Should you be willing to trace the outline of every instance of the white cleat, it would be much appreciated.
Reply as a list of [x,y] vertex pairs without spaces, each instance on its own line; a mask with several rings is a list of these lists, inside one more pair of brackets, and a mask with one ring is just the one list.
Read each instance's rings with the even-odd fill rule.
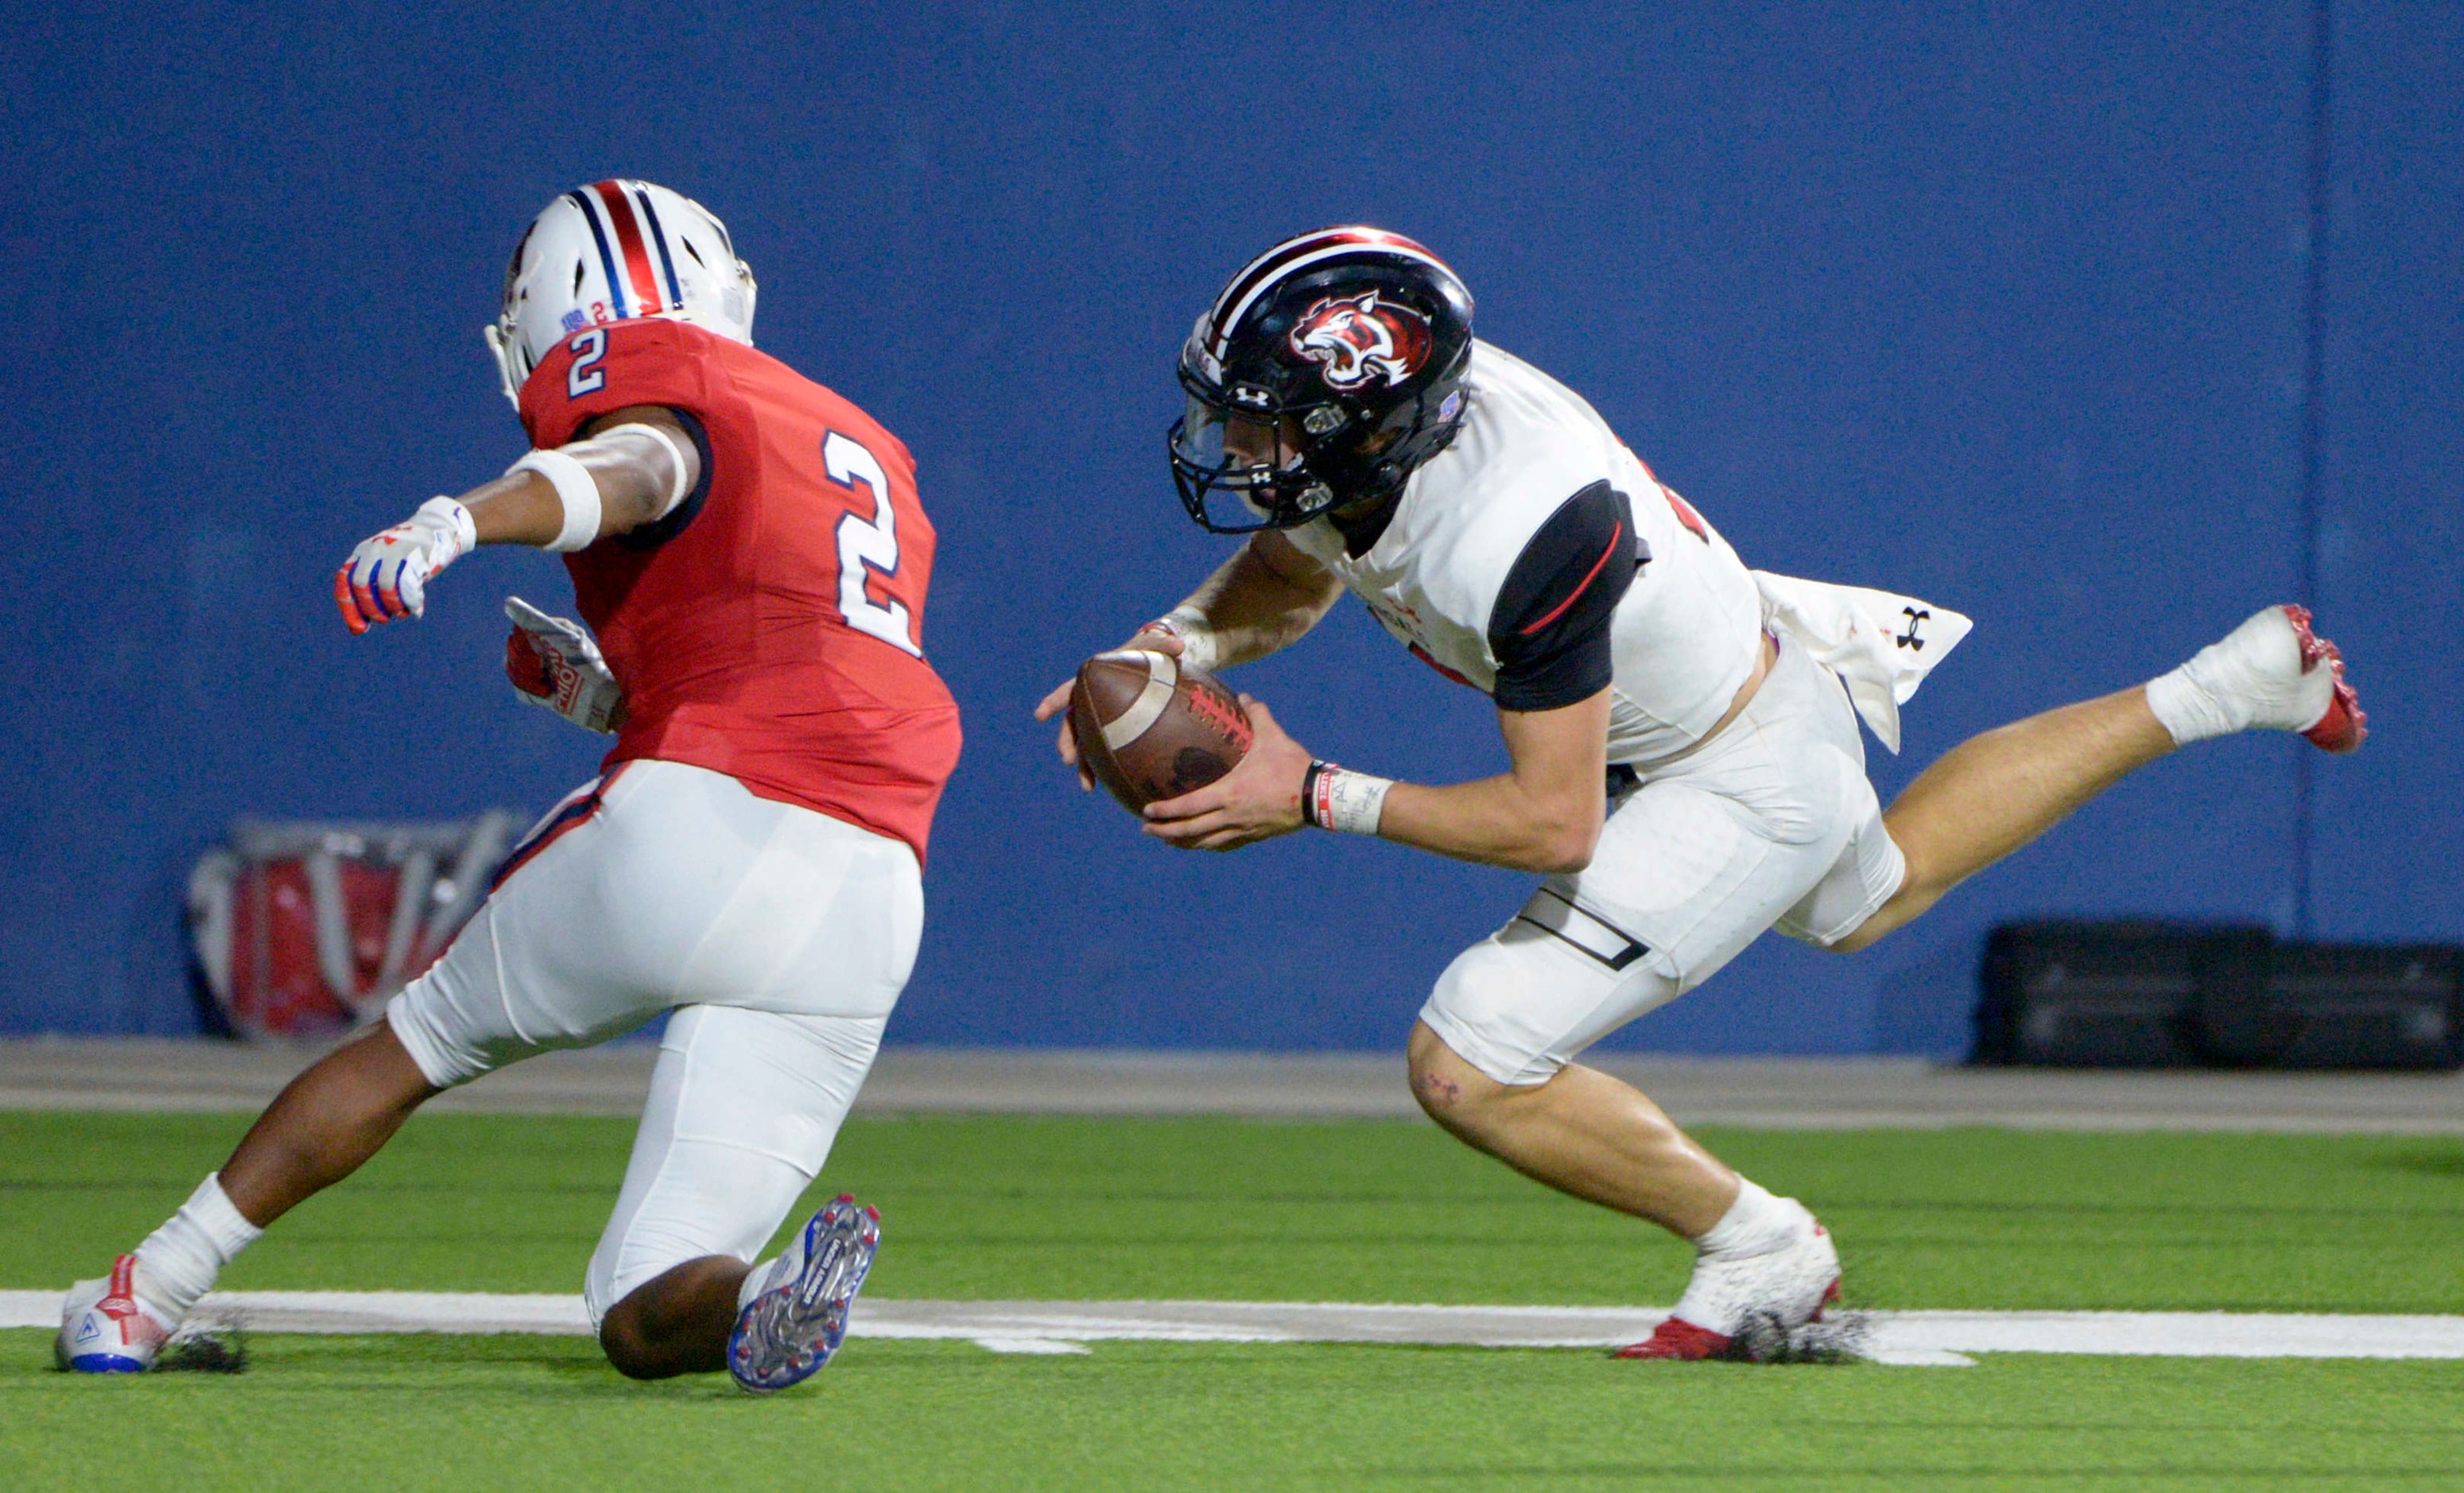
[[2340,754],[2356,750],[2365,739],[2366,722],[2336,646],[2312,633],[2310,613],[2302,606],[2288,604],[2265,608],[2164,679],[2150,684],[2151,707],[2164,691],[2174,710],[2158,712],[2170,727],[2185,715],[2195,723],[2190,739],[2258,728],[2299,733],[2323,750]]
[[1618,1350],[1614,1356],[1625,1359],[1708,1359],[1734,1356],[1736,1341],[1751,1322],[1772,1328],[1783,1333],[1821,1318],[1827,1306],[1837,1299],[1840,1271],[1835,1243],[1818,1220],[1794,1199],[1779,1199],[1799,1216],[1791,1241],[1777,1250],[1743,1259],[1700,1258],[1687,1289],[1670,1317],[1661,1324],[1650,1338]]
[[63,1367],[78,1372],[142,1372],[149,1368],[173,1330],[137,1296],[137,1256],[119,1256],[108,1278],[77,1283],[66,1295],[56,1354]]

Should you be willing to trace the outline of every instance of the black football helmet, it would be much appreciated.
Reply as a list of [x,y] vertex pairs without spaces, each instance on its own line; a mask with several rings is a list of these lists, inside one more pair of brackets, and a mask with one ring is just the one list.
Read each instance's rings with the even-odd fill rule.
[[[1461,425],[1472,339],[1473,297],[1450,267],[1408,238],[1372,227],[1328,228],[1282,242],[1240,271],[1198,321],[1179,357],[1178,375],[1189,400],[1186,415],[1167,432],[1170,460],[1181,500],[1193,519],[1211,532],[1228,535],[1294,527],[1330,511],[1397,494],[1413,471],[1443,449]],[[1271,430],[1275,459],[1265,463],[1226,449],[1226,425],[1237,420]],[[1229,494],[1239,506],[1209,502],[1217,494]]]

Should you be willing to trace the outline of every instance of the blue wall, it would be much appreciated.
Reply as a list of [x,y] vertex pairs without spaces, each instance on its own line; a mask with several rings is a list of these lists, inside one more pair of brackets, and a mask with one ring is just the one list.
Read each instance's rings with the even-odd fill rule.
[[[1969,732],[2155,672],[2299,582],[2309,4],[2151,5],[1545,7],[910,4],[781,20],[719,6],[339,16],[326,7],[12,8],[0,30],[14,79],[0,95],[8,544],[0,547],[1,770],[0,1030],[187,1030],[175,907],[185,865],[237,814],[418,816],[546,802],[590,769],[592,746],[502,688],[497,598],[567,599],[553,560],[488,551],[453,570],[423,625],[347,638],[326,590],[347,546],[426,497],[491,475],[521,448],[477,339],[519,226],[557,188],[609,173],[646,175],[705,199],[762,278],[761,344],[867,406],[908,439],[943,541],[926,643],[965,707],[970,743],[935,837],[927,948],[892,1036],[910,1042],[1391,1047],[1436,972],[1525,895],[1519,877],[1312,835],[1221,859],[1170,853],[1067,786],[1026,708],[1079,657],[1171,603],[1222,553],[1179,516],[1159,461],[1177,338],[1225,274],[1274,237],[1336,219],[1376,220],[1437,246],[1475,287],[1485,335],[1567,378],[1760,566],[1905,589],[1973,613],[1979,632],[1911,711],[1907,758],[1876,762],[1885,793]],[[2311,828],[2319,931],[2369,937],[2464,935],[2456,689],[2464,326],[2464,29],[2453,7],[2416,3],[2340,17],[2329,271],[2321,621],[2347,647],[2376,726],[2360,759],[2318,764]],[[1878,951],[1838,961],[1774,941],[1617,1042],[1686,1051],[1955,1048],[1979,931],[2001,916],[2056,911],[2294,916],[2297,743],[2250,738],[2161,763]],[[1241,678],[1320,754],[1423,779],[1466,777],[1502,760],[1485,704],[1412,664],[1347,606],[1303,648]]]

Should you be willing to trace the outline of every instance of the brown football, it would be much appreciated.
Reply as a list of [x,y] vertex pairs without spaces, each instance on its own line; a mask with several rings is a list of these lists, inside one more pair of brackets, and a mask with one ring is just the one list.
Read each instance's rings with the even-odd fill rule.
[[1078,752],[1097,781],[1134,814],[1153,802],[1178,797],[1223,777],[1243,757],[1252,741],[1252,727],[1237,696],[1211,675],[1181,668],[1170,654],[1129,650],[1095,655],[1079,669],[1067,715]]

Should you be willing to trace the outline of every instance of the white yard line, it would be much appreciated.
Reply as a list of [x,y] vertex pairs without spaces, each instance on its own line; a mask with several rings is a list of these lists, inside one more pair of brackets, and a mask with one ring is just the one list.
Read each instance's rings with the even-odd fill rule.
[[[859,1302],[849,1331],[857,1337],[970,1340],[997,1352],[1068,1353],[1089,1341],[1295,1342],[1602,1349],[1645,1338],[1665,1311],[1652,1307],[1474,1306],[1220,1302],[979,1302],[867,1299]],[[2464,1359],[2464,1316],[2328,1315],[2237,1313],[1880,1311],[1864,1313],[1868,1355],[1884,1363],[1952,1365],[1979,1352],[2253,1357]],[[589,1324],[579,1296],[464,1293],[460,1292],[213,1292],[201,1306],[202,1321],[236,1317],[253,1331],[326,1333],[437,1331],[588,1335]],[[57,1291],[0,1291],[0,1328],[50,1327],[58,1322]]]

